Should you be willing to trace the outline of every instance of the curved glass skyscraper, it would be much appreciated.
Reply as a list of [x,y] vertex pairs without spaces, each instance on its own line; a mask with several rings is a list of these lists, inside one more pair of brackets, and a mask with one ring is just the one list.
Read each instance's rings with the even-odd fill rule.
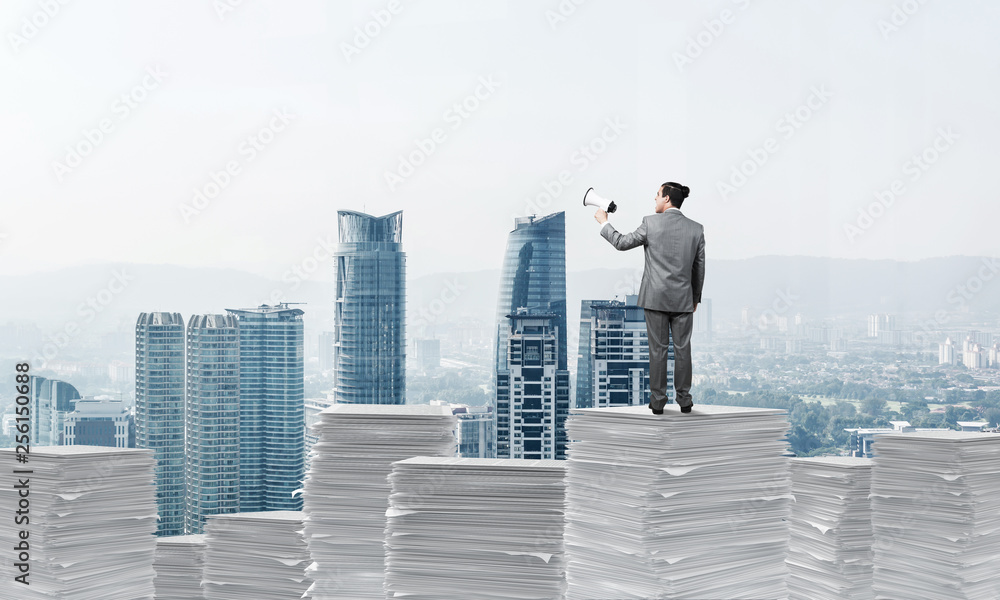
[[564,459],[567,444],[565,423],[569,410],[569,373],[567,369],[567,328],[565,250],[565,213],[559,212],[539,218],[532,216],[515,219],[515,229],[509,235],[502,269],[497,310],[494,378],[497,458]]
[[534,311],[558,314],[557,325],[561,335],[558,344],[557,369],[567,370],[566,314],[565,223],[565,212],[558,212],[538,218],[532,216],[515,219],[515,228],[509,235],[501,275],[496,317],[496,336],[495,358],[496,370],[505,368],[510,322],[506,316],[524,308]]
[[405,404],[405,254],[401,248],[402,210],[380,217],[353,211],[338,211],[339,245],[335,256],[336,294],[334,339],[333,344],[335,398],[338,403],[365,404]]

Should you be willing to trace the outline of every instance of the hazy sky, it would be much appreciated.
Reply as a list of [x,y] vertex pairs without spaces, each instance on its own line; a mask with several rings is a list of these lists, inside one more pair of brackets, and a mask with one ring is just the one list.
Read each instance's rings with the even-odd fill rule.
[[[985,2],[727,0],[695,2],[597,0],[489,1],[152,0],[72,2],[7,0],[0,15],[4,47],[0,54],[0,275],[108,261],[234,267],[276,277],[335,239],[337,209],[361,210],[378,215],[402,209],[409,274],[499,268],[507,234],[517,215],[567,211],[567,268],[641,266],[641,251],[620,255],[598,236],[592,210],[581,207],[581,195],[590,185],[620,205],[612,223],[630,232],[652,208],[657,185],[671,179],[692,188],[683,212],[705,225],[709,259],[777,254],[909,260],[944,255],[994,255],[1000,210],[991,183],[1000,154],[997,101],[1000,90],[1000,4]],[[896,196],[873,208],[876,192],[894,188]],[[215,197],[196,201],[195,190]]]

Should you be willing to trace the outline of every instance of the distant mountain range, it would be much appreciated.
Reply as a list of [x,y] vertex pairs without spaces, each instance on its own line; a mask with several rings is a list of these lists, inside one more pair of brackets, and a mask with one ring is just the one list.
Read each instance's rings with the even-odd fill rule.
[[[708,260],[704,298],[712,298],[715,321],[737,321],[744,306],[760,311],[771,307],[788,316],[801,312],[811,319],[882,312],[899,314],[968,311],[986,320],[995,319],[1000,305],[1000,260],[971,257],[944,257],[911,262],[768,256],[739,260]],[[21,276],[0,276],[0,326],[9,321],[34,321],[44,328],[59,327],[66,322],[93,323],[96,330],[129,330],[140,312],[161,310],[189,314],[216,312],[278,301],[305,302],[308,329],[330,329],[334,289],[330,273],[322,272],[302,283],[273,280],[237,270],[142,264],[99,264]],[[465,316],[491,323],[496,310],[499,269],[470,272],[442,273],[414,278],[407,282],[409,322],[414,324],[420,318],[445,321]],[[642,270],[597,269],[567,273],[567,289],[570,322],[579,319],[580,299],[605,299],[637,289]]]

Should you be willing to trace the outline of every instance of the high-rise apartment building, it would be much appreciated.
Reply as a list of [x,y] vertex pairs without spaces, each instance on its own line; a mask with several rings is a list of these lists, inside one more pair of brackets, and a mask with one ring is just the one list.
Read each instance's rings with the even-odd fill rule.
[[239,323],[234,315],[208,314],[191,316],[187,324],[185,417],[186,423],[185,458],[186,492],[185,534],[202,534],[206,516],[240,512],[240,366]]
[[135,413],[136,447],[153,449],[157,463],[156,472],[157,500],[159,517],[157,535],[162,536],[184,535],[185,507],[185,412],[184,401],[185,379],[185,325],[180,313],[152,312],[141,313],[137,319],[135,337]]
[[405,253],[401,250],[402,210],[380,217],[352,211],[338,211],[339,243],[335,256],[335,272],[336,292],[334,322],[334,392],[337,403],[366,404],[405,404],[405,341]]
[[264,305],[248,309],[228,309],[229,314],[237,319],[239,328],[239,452],[240,512],[252,512],[283,510],[301,510],[302,498],[291,494],[301,487],[305,472],[304,360],[303,311],[284,303],[273,306]]
[[569,370],[559,368],[558,354],[562,332],[559,328],[560,314],[536,312],[521,307],[517,313],[508,315],[509,323],[505,368],[497,372],[496,409],[497,458],[550,459],[564,459],[567,445],[565,422],[569,412]]
[[896,331],[895,316],[891,314],[871,314],[868,318],[868,338],[879,338],[881,332]]
[[953,365],[957,363],[956,348],[954,343],[949,336],[944,343],[939,344],[939,365]]

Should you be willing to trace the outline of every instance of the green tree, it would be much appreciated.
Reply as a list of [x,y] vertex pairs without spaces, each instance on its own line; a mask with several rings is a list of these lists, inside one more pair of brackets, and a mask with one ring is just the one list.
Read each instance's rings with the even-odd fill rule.
[[865,398],[861,402],[861,412],[874,417],[881,416],[886,408],[886,400],[874,396]]

